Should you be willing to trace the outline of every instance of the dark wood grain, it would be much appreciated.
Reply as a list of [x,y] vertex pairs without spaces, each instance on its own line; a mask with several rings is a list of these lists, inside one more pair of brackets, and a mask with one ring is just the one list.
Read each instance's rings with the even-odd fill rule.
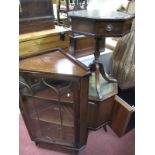
[[[131,28],[132,22],[133,17],[134,19],[134,15],[129,15],[131,14],[115,11],[117,12],[105,12],[101,10],[84,10],[80,11],[75,11],[69,12],[69,15],[71,19],[72,29],[72,33],[82,34],[87,36],[91,36],[95,38],[95,50],[94,55],[95,59],[92,64],[89,65],[90,71],[96,73],[96,80],[95,78],[96,85],[96,89],[98,94],[100,93],[99,78],[99,74],[100,72],[104,79],[111,83],[115,83],[118,82],[114,79],[110,78],[110,77],[104,70],[103,64],[101,63],[99,59],[100,55],[100,41],[103,40],[105,41],[105,36],[106,37],[118,37],[123,36],[129,32]],[[105,47],[105,43],[104,41],[103,47],[104,45],[103,50]],[[75,48],[74,44],[72,48]]]
[[114,96],[113,96],[109,98],[99,102],[100,101],[98,101],[89,100],[88,105],[88,128],[91,129],[96,130],[106,124],[110,122],[111,118],[112,111],[114,102]]
[[19,33],[21,34],[26,33],[35,32],[48,29],[53,29],[55,27],[54,24],[52,17],[48,18],[50,19],[43,19],[33,20],[29,20],[27,17],[27,20],[22,21],[22,20],[20,21],[19,28]]
[[54,28],[54,20],[53,7],[52,3],[53,4],[51,0],[47,0],[41,1],[43,0],[20,0],[19,18],[19,33],[21,34],[26,33],[39,31],[47,29],[51,29]]
[[[60,50],[61,49],[53,49],[39,54],[20,59],[20,64],[19,69],[21,78],[20,79],[20,109],[23,116],[26,125],[32,140],[35,141],[38,146],[43,145],[49,148],[53,145],[58,145],[63,147],[67,147],[71,149],[78,150],[82,148],[86,145],[88,133],[87,128],[87,115],[88,97],[88,93],[89,71],[83,65],[76,61],[76,59]],[[61,66],[63,64],[61,72],[58,68],[59,62]],[[65,66],[69,62],[69,66]],[[67,69],[71,69],[68,73]],[[63,74],[65,71],[65,75]],[[65,64],[64,62],[66,60]]]
[[133,109],[130,105],[120,98],[121,97],[116,96],[113,109],[112,114],[111,121],[110,125],[111,127],[117,135],[122,136],[125,134],[126,130],[132,114],[133,113]]
[[50,50],[46,52],[41,53],[40,56],[38,53],[36,56],[32,56],[21,60],[19,64],[19,69],[24,72],[24,71],[39,72],[43,73],[41,72],[52,74],[66,75],[77,76],[85,76],[87,73],[88,69],[84,68],[82,64],[81,64],[73,58],[67,54],[57,49],[53,50]]
[[88,126],[87,121],[88,105],[88,96],[86,99],[85,95],[86,97],[88,93],[89,78],[88,76],[83,78],[80,81],[81,85],[80,83],[80,91],[81,89],[80,94],[80,122],[78,123],[82,124],[80,128],[80,135],[79,133],[80,141],[80,146],[83,146],[81,145],[86,144],[87,140],[88,132],[87,128]]
[[[112,37],[118,37],[122,36],[126,34],[130,31],[132,23],[132,19],[134,18],[134,15],[126,14],[128,13],[118,12],[106,12],[98,10],[81,10],[83,11],[78,11],[70,12],[69,15],[71,19],[72,25],[72,30],[75,34],[76,33],[93,36]],[[108,30],[108,26],[112,27]]]
[[[89,55],[94,53],[95,49],[95,39],[93,37],[81,35],[70,35],[70,44],[69,53],[73,55],[74,57],[78,58],[80,57]],[[104,49],[104,41],[101,41],[100,46],[101,44],[100,49],[101,51],[103,47]]]

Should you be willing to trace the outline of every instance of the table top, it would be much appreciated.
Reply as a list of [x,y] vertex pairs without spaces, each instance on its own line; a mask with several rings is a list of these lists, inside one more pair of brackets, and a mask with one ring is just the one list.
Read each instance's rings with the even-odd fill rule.
[[20,60],[19,65],[20,72],[21,71],[38,72],[43,73],[65,75],[80,77],[84,76],[88,74],[89,74],[88,70],[82,66],[82,64],[72,57],[70,55],[66,54],[65,53],[58,50],[55,50],[47,53],[34,56],[30,57]]
[[73,17],[80,18],[94,19],[97,20],[128,20],[134,17],[134,15],[132,14],[127,13],[118,11],[108,12],[107,12],[100,10],[82,10],[78,11],[71,11],[67,14],[72,18],[75,18]]

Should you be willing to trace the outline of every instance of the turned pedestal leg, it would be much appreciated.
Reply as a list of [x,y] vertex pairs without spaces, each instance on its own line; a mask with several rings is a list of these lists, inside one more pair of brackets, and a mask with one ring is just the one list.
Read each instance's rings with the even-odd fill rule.
[[96,41],[95,46],[95,51],[94,56],[95,58],[92,64],[89,65],[90,70],[91,72],[95,72],[95,84],[97,93],[100,99],[100,84],[99,75],[101,74],[104,79],[111,83],[116,83],[117,81],[109,76],[104,70],[103,64],[99,61],[100,53],[100,42],[101,38],[103,41],[102,43],[104,43],[104,49],[105,47],[105,38],[103,38],[103,39],[100,37],[96,37],[95,40]]

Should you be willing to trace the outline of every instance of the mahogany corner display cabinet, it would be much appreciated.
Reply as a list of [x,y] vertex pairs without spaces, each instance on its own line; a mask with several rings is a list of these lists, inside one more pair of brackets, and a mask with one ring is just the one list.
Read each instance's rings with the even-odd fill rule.
[[104,51],[105,45],[105,38],[108,37],[121,37],[130,32],[131,27],[134,16],[130,14],[123,12],[116,11],[112,12],[107,12],[100,10],[82,10],[78,11],[72,11],[68,13],[68,14],[71,19],[72,32],[76,34],[80,34],[82,35],[94,37],[95,43],[94,60],[89,66],[90,70],[92,74],[90,78],[89,85],[89,97],[88,120],[88,126],[93,129],[97,129],[100,127],[105,125],[111,120],[113,104],[114,102],[114,98],[117,93],[117,80],[111,77],[104,71],[104,67],[102,63],[99,59],[101,50],[100,49],[101,45],[102,47],[102,51]]
[[26,33],[39,31],[47,29],[51,29],[54,28],[54,20],[53,5],[52,0],[19,0],[19,33],[21,34]]
[[32,140],[36,142],[40,146],[45,145],[52,146],[53,144],[77,150],[81,149],[86,145],[88,133],[87,126],[88,97],[88,91],[89,77],[90,73],[86,67],[71,56],[60,49],[53,49],[45,52],[41,54],[36,54],[20,59],[19,65],[20,77],[20,109],[23,117],[30,136]]

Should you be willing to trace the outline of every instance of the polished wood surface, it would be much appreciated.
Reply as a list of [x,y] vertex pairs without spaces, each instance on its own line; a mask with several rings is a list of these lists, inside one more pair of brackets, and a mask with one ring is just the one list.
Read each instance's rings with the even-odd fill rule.
[[100,91],[99,78],[99,74],[100,72],[104,79],[111,83],[116,83],[117,81],[109,76],[104,70],[103,64],[101,63],[99,59],[100,53],[100,41],[104,39],[104,48],[105,46],[105,37],[115,37],[122,36],[126,34],[130,31],[132,23],[132,19],[134,18],[134,15],[129,15],[131,14],[115,11],[117,12],[105,12],[101,10],[84,10],[80,11],[74,11],[69,13],[69,15],[71,19],[72,29],[73,33],[81,34],[90,36],[94,36],[95,40],[95,50],[94,55],[95,59],[92,64],[91,63],[89,67],[91,71],[91,72],[95,72],[96,76],[96,89],[99,95]]
[[44,53],[34,54],[30,56],[20,58],[19,70],[21,78],[20,79],[20,109],[32,140],[36,142],[37,145],[43,144],[49,148],[53,145],[57,145],[69,148],[76,150],[80,150],[82,148],[86,145],[88,133],[87,126],[88,91],[89,79],[89,70],[74,58],[60,49],[51,49],[53,50],[44,51]]
[[68,56],[63,52],[59,50],[54,50],[53,52],[51,49],[51,53],[49,50],[48,53],[42,54],[24,59],[20,61],[19,65],[19,69],[23,71],[31,71],[48,73],[55,74],[68,75],[77,76],[79,77],[84,76],[87,74],[88,74],[86,69],[82,68],[82,66],[77,63],[75,59],[70,59],[72,58]]
[[112,110],[113,108],[115,95],[118,93],[117,87],[117,83],[110,83],[103,79],[101,75],[99,77],[99,83],[101,90],[100,94],[98,96],[97,91],[95,88],[95,74],[91,74],[91,75],[89,78],[89,92],[88,109],[88,128],[91,129],[95,130],[103,126],[104,127],[110,122],[111,118]]
[[111,37],[118,37],[122,36],[126,34],[130,31],[132,23],[132,19],[134,18],[134,15],[126,14],[128,13],[118,12],[106,12],[99,10],[83,10],[81,11],[77,11],[69,12],[69,16],[71,17],[72,29],[73,32],[81,34],[94,36]]
[[114,131],[117,135],[122,136],[124,135],[127,129],[127,127],[129,123],[131,116],[134,111],[134,109],[127,103],[118,96],[115,97],[114,105],[112,113],[111,121],[110,126]]
[[69,16],[78,18],[82,18],[99,20],[108,20],[113,21],[111,20],[117,21],[121,21],[128,20],[134,18],[129,14],[124,12],[114,11],[108,12],[107,10],[106,12],[103,10],[82,10],[80,11],[73,11],[69,13]]
[[[79,138],[80,136],[79,142],[80,140],[80,144],[86,144],[87,142],[88,130],[86,130],[88,126],[87,121],[88,105],[88,96],[86,97],[85,98],[84,94],[86,95],[88,94],[89,82],[89,77],[87,76],[81,79],[80,90],[81,90],[80,93],[80,118],[81,118],[79,122],[81,124],[82,124],[80,128],[80,132],[79,130],[80,133]],[[86,110],[87,108],[87,112]]]
[[[105,12],[101,10],[84,10],[80,11],[75,11],[69,12],[69,15],[71,19],[72,28],[72,32],[75,33],[94,37],[95,41],[95,50],[94,55],[95,59],[92,64],[89,65],[90,70],[91,72],[95,72],[95,86],[98,97],[100,101],[97,101],[94,97],[94,101],[90,95],[89,97],[88,120],[89,124],[89,128],[96,129],[102,126],[106,123],[111,120],[113,104],[114,104],[114,93],[112,97],[105,100],[102,100],[100,96],[101,89],[99,75],[101,74],[102,76],[107,82],[112,83],[117,83],[117,81],[109,76],[104,70],[103,64],[101,63],[99,59],[100,55],[100,44],[101,40],[104,40],[103,44],[104,48],[103,49],[105,48],[105,37],[120,37],[130,32],[131,27],[134,16],[130,14],[116,11],[117,12]],[[112,117],[115,117],[115,113],[114,116]]]
[[88,128],[92,130],[96,130],[106,125],[110,122],[111,118],[112,111],[114,102],[114,95],[112,96],[111,97],[101,101],[90,100],[89,98],[88,107]]
[[[88,76],[83,78],[79,79],[72,77],[72,81],[60,81],[56,84],[58,87],[58,95],[54,92],[56,88],[51,90],[51,87],[47,87],[40,82],[36,85],[32,84],[28,84],[26,81],[33,80],[34,78],[25,75],[23,78],[26,80],[25,82],[31,87],[31,91],[26,90],[24,87],[20,89],[20,109],[32,140],[38,144],[42,143],[51,145],[54,144],[61,146],[66,146],[73,149],[79,149],[85,145],[87,141],[88,132],[87,127],[87,122],[86,124],[87,117],[86,112],[87,114],[88,84]],[[70,88],[65,90],[64,91],[63,82],[71,83]],[[40,78],[35,78],[35,80],[42,78],[42,76],[38,77]],[[81,97],[82,94],[86,97]],[[67,96],[70,94],[71,92],[71,96]],[[53,80],[49,78],[48,80]],[[60,118],[62,119],[60,122]],[[57,81],[52,81],[55,82]],[[62,92],[61,90],[62,87]]]
[[[70,44],[69,53],[73,55],[73,56],[77,58],[89,55],[94,53],[95,49],[95,39],[92,37],[83,35],[79,35],[75,34],[77,35],[72,35],[68,36],[70,37]],[[102,40],[100,44],[101,45],[100,47],[101,51],[103,47],[104,49],[104,39],[102,43]]]

